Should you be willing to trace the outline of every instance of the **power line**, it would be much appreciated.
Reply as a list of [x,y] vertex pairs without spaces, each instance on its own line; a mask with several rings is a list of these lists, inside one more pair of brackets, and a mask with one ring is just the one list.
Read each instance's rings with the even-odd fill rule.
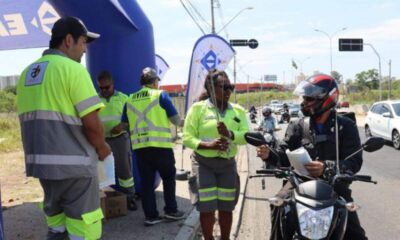
[[198,16],[207,26],[208,24],[208,27],[211,27],[210,23],[208,23],[198,9],[190,0],[186,0]]
[[180,0],[181,3],[184,8],[188,14],[192,19],[197,26],[204,35],[206,34],[205,32],[201,27],[193,16],[185,5],[182,0]]

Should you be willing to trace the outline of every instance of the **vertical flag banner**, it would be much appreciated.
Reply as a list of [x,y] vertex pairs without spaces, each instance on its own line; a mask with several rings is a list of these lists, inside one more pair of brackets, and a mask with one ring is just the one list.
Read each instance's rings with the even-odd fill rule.
[[187,88],[185,107],[185,114],[192,104],[196,102],[204,89],[204,84],[205,78],[208,73],[208,71],[212,69],[225,70],[235,53],[234,49],[230,45],[226,40],[219,36],[214,34],[208,34],[210,35],[205,35],[198,39],[193,49],[189,73]]
[[50,38],[52,26],[60,17],[56,10],[45,0],[0,0],[0,50],[5,50],[26,48],[43,47],[48,46]]
[[170,68],[168,64],[162,57],[157,54],[156,55],[155,61],[157,74],[160,78],[160,80],[161,78],[160,85],[162,81],[165,74],[168,70]]

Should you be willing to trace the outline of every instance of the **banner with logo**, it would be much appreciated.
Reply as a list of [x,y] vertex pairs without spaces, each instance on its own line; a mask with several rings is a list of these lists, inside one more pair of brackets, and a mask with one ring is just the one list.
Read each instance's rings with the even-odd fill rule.
[[193,50],[189,73],[187,88],[185,108],[185,114],[192,104],[196,102],[201,94],[204,90],[204,84],[205,78],[208,73],[208,71],[212,69],[225,70],[231,60],[235,54],[234,50],[226,40],[219,36],[214,34],[211,34],[202,36],[195,44]]
[[161,81],[162,81],[165,74],[168,70],[170,68],[168,64],[162,57],[157,54],[156,53],[156,57],[155,61],[157,74],[161,80],[160,83],[161,85]]
[[60,17],[53,7],[45,0],[0,0],[0,50],[5,50],[26,48],[43,47],[48,46],[51,34],[51,30],[53,25]]

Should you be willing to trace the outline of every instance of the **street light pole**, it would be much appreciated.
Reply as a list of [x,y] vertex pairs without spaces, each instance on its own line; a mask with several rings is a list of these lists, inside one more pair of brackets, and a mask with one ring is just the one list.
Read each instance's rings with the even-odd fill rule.
[[[238,13],[227,22],[217,33],[217,34],[221,32],[224,29],[237,17],[244,11],[253,9],[253,7],[248,7],[241,9]],[[236,79],[237,81],[236,72],[236,51],[233,57],[234,63],[234,86],[236,86]],[[234,102],[237,103],[236,88],[234,90]],[[213,33],[215,33],[215,27],[212,28],[214,29]]]
[[379,101],[382,101],[382,83],[381,66],[381,58],[379,54],[373,46],[372,44],[367,43],[363,43],[363,45],[366,45],[371,47],[376,55],[377,55],[379,62]]
[[333,70],[332,55],[332,39],[334,35],[341,31],[343,31],[347,29],[347,27],[344,27],[342,28],[331,34],[331,35],[324,31],[319,29],[314,29],[314,31],[319,32],[327,36],[329,40],[330,48],[330,74],[331,74]]
[[246,10],[250,10],[254,9],[254,8],[250,6],[242,9],[233,17],[217,32],[217,34],[219,33],[223,30],[236,18],[244,11]]
[[215,28],[214,13],[214,0],[211,0],[211,25],[212,23],[211,28],[211,33],[213,34],[217,33],[215,32]]

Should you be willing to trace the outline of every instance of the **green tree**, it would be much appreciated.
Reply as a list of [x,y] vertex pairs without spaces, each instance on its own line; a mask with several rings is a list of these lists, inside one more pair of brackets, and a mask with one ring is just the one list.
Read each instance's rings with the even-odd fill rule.
[[6,112],[8,113],[16,111],[16,95],[15,95],[12,93],[4,91],[0,91],[0,112]]
[[335,79],[338,84],[341,84],[343,79],[343,75],[336,71],[332,71],[331,74],[331,76]]
[[16,95],[16,86],[8,86],[4,88],[3,91],[7,92],[12,93],[15,95]]
[[380,88],[379,87],[379,75],[376,69],[371,69],[369,70],[360,72],[355,75],[355,84],[359,89],[363,89],[363,86],[367,86],[369,90],[376,89]]

